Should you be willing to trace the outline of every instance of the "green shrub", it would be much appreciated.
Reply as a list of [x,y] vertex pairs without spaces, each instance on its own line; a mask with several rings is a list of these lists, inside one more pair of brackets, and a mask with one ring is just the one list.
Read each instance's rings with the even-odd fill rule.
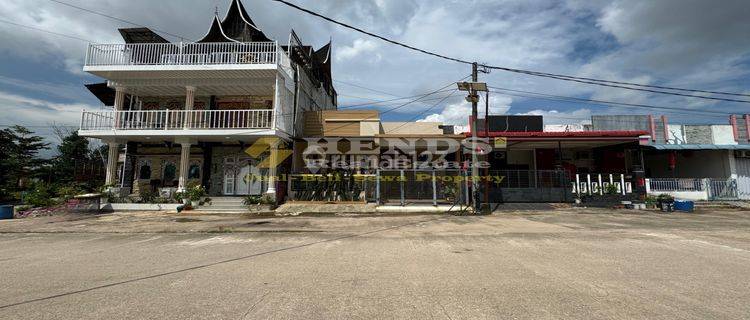
[[243,203],[245,205],[256,205],[261,204],[261,197],[256,195],[249,195],[244,198]]
[[56,194],[64,201],[68,201],[78,195],[86,193],[85,188],[79,184],[74,183],[58,186],[56,190]]
[[200,185],[197,185],[190,187],[186,190],[185,194],[185,198],[186,197],[192,201],[198,201],[205,197],[207,193],[204,187]]
[[261,199],[261,204],[268,205],[275,205],[276,203],[275,199],[272,196],[268,195],[264,195]]
[[154,203],[157,197],[158,197],[158,193],[148,189],[139,192],[140,196],[140,203]]
[[608,184],[605,190],[607,194],[616,194],[618,193],[617,186],[616,184]]
[[31,186],[33,187],[27,192],[23,194],[23,203],[35,207],[50,207],[58,203],[53,199],[54,195],[51,189],[47,184],[41,183],[37,183]]
[[660,202],[672,202],[674,201],[674,197],[668,194],[660,194],[659,196],[658,194],[657,201]]

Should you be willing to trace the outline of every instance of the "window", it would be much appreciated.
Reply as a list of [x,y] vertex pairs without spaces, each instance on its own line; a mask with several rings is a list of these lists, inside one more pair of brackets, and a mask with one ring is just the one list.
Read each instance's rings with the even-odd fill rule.
[[177,169],[175,164],[171,163],[165,164],[163,176],[164,178],[164,183],[170,183],[176,180],[176,173]]
[[200,165],[196,164],[192,164],[189,168],[188,173],[188,179],[200,179],[201,177],[201,170]]
[[152,172],[151,167],[149,163],[145,163],[140,167],[139,174],[139,179],[142,180],[150,180],[151,178],[151,174]]

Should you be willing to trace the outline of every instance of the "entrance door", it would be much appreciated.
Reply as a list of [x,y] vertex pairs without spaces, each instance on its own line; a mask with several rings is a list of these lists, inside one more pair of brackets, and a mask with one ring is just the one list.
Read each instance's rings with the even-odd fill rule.
[[226,157],[224,161],[224,195],[235,195],[236,171],[236,157]]
[[260,169],[258,169],[258,162],[252,159],[234,156],[226,157],[224,170],[225,174],[224,181],[225,185],[224,190],[224,195],[261,195],[263,190],[263,185],[262,181],[263,175]]

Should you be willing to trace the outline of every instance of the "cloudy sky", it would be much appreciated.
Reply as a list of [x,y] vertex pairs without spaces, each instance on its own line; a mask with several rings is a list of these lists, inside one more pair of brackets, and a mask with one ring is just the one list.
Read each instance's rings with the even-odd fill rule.
[[[701,89],[750,93],[750,3],[746,0],[620,0],[608,1],[586,0],[548,1],[516,0],[471,1],[459,0],[291,0],[312,10],[412,45],[462,59],[507,67],[624,81]],[[47,0],[0,0],[0,125],[25,124],[42,134],[49,134],[49,124],[77,125],[81,109],[101,109],[100,104],[82,85],[101,80],[81,72],[87,42],[22,28],[8,23],[12,22],[102,43],[121,43],[117,28],[131,25],[75,9]],[[286,43],[290,29],[295,29],[304,41],[318,47],[332,39],[334,47],[334,77],[341,107],[433,91],[468,75],[470,67],[409,51],[328,23],[270,0],[243,0],[252,18],[270,37]],[[548,94],[671,107],[717,111],[715,116],[678,112],[666,113],[673,122],[727,123],[727,112],[748,112],[750,105],[605,88],[494,71],[480,76],[481,80],[497,87]],[[60,0],[191,39],[201,37],[209,27],[216,5],[222,17],[231,0]],[[618,113],[664,113],[657,110],[629,109],[531,98],[527,95],[493,93],[490,99],[493,113],[544,114],[546,123],[579,123],[592,114]],[[439,105],[438,95],[383,115],[386,120],[432,120],[465,125],[470,109],[457,92]],[[379,104],[382,110],[393,108],[394,104]]]

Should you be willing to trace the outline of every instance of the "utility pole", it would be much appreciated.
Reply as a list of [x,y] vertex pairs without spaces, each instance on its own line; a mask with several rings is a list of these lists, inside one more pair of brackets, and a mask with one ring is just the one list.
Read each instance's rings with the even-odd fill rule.
[[[478,161],[477,145],[478,133],[478,95],[476,89],[472,86],[470,93],[470,98],[472,105],[472,161],[471,165],[472,187],[472,196],[475,214],[478,214],[480,209],[481,209],[479,191],[479,183],[478,179],[479,174]],[[475,61],[472,65],[472,83],[478,83],[478,65]]]
[[468,91],[467,101],[472,103],[472,114],[470,119],[470,123],[472,134],[472,141],[471,145],[472,149],[471,172],[472,189],[471,196],[475,213],[479,213],[481,207],[479,190],[480,186],[479,181],[479,173],[480,175],[478,164],[479,160],[479,156],[477,152],[478,148],[478,105],[479,97],[478,92],[488,92],[487,84],[478,82],[478,63],[472,63],[472,82],[461,82],[457,83],[459,91]]

